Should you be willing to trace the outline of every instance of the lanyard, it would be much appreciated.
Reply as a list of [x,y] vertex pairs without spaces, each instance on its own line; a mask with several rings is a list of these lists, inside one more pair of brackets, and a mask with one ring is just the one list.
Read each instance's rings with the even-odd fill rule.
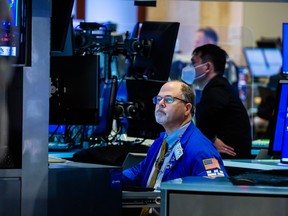
[[168,151],[165,156],[165,158],[163,162],[162,166],[157,177],[156,182],[154,186],[155,189],[159,189],[166,169],[170,169],[172,164],[171,165],[172,161],[177,160],[182,156],[183,152],[183,150],[181,144],[179,140],[177,140]]

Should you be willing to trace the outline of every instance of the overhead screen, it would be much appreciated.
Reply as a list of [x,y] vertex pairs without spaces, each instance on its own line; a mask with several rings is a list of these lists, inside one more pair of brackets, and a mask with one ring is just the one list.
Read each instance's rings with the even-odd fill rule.
[[137,6],[151,6],[156,7],[156,0],[134,0],[134,5]]
[[140,41],[144,43],[144,49],[135,58],[134,65],[130,68],[132,75],[138,77],[148,79],[167,81],[170,73],[170,69],[174,52],[177,37],[180,23],[176,22],[143,22],[142,26],[138,24],[138,28],[133,30],[136,32],[141,32],[138,36]]
[[72,11],[74,3],[74,0],[52,0],[52,6],[51,27],[51,51],[62,52],[64,49],[66,41],[68,31],[71,24]]
[[281,72],[282,64],[282,56],[281,49],[277,48],[246,48],[248,47],[244,48],[244,54],[251,76],[256,77],[268,77],[276,75]]

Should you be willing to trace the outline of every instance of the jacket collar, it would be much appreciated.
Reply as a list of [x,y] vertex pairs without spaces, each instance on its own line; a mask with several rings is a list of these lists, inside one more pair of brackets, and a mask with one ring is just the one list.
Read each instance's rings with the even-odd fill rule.
[[[195,126],[192,120],[191,123],[186,130],[180,139],[180,143],[184,153],[186,147],[189,139],[190,137],[193,133],[195,129]],[[166,164],[170,167],[168,168],[166,168],[164,173],[163,178],[171,171],[177,162],[176,158],[175,158],[175,154],[172,151],[171,154],[174,154],[174,155],[171,156],[169,162]],[[177,160],[181,160],[181,156],[180,158]]]

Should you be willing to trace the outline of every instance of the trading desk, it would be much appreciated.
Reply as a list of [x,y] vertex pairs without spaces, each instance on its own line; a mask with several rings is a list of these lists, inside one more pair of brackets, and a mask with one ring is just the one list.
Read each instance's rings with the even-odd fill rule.
[[288,164],[284,164],[280,162],[280,159],[261,159],[257,160],[243,159],[234,159],[232,160],[222,160],[224,161],[224,165],[225,167],[242,168],[260,170],[281,169],[288,169]]
[[218,216],[259,216],[288,216],[288,187],[258,186],[241,186],[233,185],[228,178],[220,177],[214,179],[202,177],[184,177],[186,178],[177,179],[162,183],[161,188],[161,216],[192,216],[205,216],[209,215]]
[[260,159],[256,160],[244,159],[235,159],[231,160],[223,160],[224,164],[224,165],[229,176],[237,175],[248,171],[263,170],[269,170],[276,169],[274,170],[284,169],[288,169],[288,164],[286,164],[280,163],[280,159]]
[[[191,177],[187,177],[161,183],[161,216],[177,216],[179,215],[184,216],[188,215],[199,216],[213,215],[218,216],[253,216],[257,215],[266,216],[270,216],[275,215],[280,216],[284,216],[288,215],[288,187],[280,186],[246,186],[233,185],[228,178],[223,178]],[[284,164],[280,163],[280,160],[224,160],[224,165],[229,175],[233,174],[236,175],[248,172],[252,172],[258,170],[284,170],[288,169],[288,164]]]

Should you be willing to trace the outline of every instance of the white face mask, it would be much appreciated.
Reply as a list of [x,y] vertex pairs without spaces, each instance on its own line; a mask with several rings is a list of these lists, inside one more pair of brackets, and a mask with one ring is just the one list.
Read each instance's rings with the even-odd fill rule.
[[202,63],[204,64],[197,65],[195,68],[194,66],[190,64],[185,67],[182,69],[181,80],[188,84],[188,85],[192,85],[195,79],[198,79],[204,76],[207,73],[204,73],[196,77],[196,71],[195,69],[206,64],[207,63]]

